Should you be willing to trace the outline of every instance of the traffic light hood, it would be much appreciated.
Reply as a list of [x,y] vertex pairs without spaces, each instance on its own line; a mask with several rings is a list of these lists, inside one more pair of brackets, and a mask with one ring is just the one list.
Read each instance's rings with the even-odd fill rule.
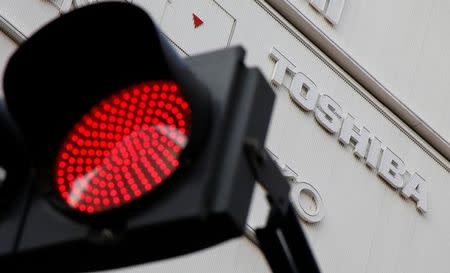
[[24,133],[26,142],[33,155],[36,163],[45,165],[54,158],[61,141],[74,124],[98,102],[114,93],[135,84],[152,81],[168,81],[177,83],[192,109],[192,134],[187,151],[194,148],[202,142],[209,123],[210,107],[209,95],[185,65],[175,57],[175,53],[144,11],[137,7],[126,3],[110,2],[91,5],[68,13],[49,23],[23,43],[10,59],[5,72],[4,81],[5,97],[10,111]]

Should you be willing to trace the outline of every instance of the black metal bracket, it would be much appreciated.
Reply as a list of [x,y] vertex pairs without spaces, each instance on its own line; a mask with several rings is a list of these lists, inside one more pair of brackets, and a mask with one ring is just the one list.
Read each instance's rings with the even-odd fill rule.
[[245,152],[255,178],[267,192],[267,197],[271,206],[271,210],[265,227],[256,230],[256,235],[259,245],[274,273],[297,273],[302,272],[319,273],[320,271],[305,236],[294,209],[289,200],[289,193],[290,187],[287,181],[274,161],[263,147],[260,147],[256,141],[248,140],[245,144]]

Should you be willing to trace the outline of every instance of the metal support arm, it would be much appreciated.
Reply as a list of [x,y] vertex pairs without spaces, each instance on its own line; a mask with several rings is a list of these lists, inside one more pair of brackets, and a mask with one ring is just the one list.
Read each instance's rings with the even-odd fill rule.
[[256,235],[259,245],[274,273],[298,273],[302,272],[315,273],[319,273],[320,271],[309,246],[295,212],[289,200],[289,184],[273,160],[264,148],[260,147],[254,142],[248,141],[245,145],[245,151],[256,180],[267,190],[267,197],[271,206],[271,210],[265,227],[256,230]]

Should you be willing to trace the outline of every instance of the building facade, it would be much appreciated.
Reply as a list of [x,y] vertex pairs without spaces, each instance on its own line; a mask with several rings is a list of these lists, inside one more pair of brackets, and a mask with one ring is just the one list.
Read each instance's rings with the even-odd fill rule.
[[[148,11],[181,56],[189,56],[220,48],[241,45],[246,49],[246,64],[259,68],[271,83],[277,98],[266,145],[292,184],[291,198],[322,272],[448,272],[450,247],[450,219],[447,214],[450,207],[450,121],[448,110],[450,94],[446,89],[450,84],[450,56],[447,49],[450,45],[450,32],[446,26],[450,4],[444,1],[295,0],[131,0]],[[183,257],[112,271],[120,272],[271,272],[265,259],[251,239],[253,229],[264,224],[267,206],[262,189],[256,187],[248,224],[248,238],[241,238]],[[93,2],[88,0],[5,0],[0,2],[0,67],[4,69],[7,59],[19,43],[48,21],[71,9]]]

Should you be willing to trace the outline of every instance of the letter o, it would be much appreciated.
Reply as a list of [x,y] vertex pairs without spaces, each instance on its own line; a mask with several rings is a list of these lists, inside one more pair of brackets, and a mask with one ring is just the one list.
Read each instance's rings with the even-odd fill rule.
[[[295,103],[306,111],[310,111],[314,109],[316,104],[319,97],[319,93],[316,85],[312,80],[302,73],[296,73],[293,78],[291,85],[289,89],[290,96]],[[306,92],[303,95],[303,89]]]
[[[322,220],[325,214],[325,209],[323,200],[320,194],[315,187],[308,183],[304,182],[296,183],[291,187],[290,194],[290,200],[295,209],[298,216],[303,220],[310,223],[316,223]],[[301,200],[301,193],[305,193],[311,197],[315,203],[316,207],[315,212],[303,206]]]

